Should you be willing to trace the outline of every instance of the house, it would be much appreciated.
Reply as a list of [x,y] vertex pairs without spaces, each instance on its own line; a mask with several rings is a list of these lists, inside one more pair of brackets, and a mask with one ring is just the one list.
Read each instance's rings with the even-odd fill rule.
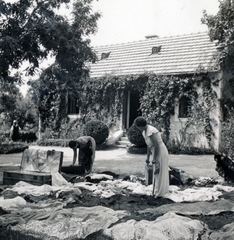
[[[195,74],[202,73],[206,73],[213,81],[222,79],[222,72],[219,65],[219,50],[214,41],[212,43],[207,32],[203,32],[177,36],[163,37],[153,36],[149,36],[144,40],[119,44],[94,47],[94,49],[98,57],[98,61],[94,64],[90,65],[90,78],[97,81],[104,76],[114,76],[121,77],[138,74],[139,75],[148,72],[161,76],[184,76],[191,77]],[[119,124],[124,129],[128,129],[139,114],[139,91],[129,89],[125,93]],[[175,99],[175,114],[171,115],[170,140],[182,141],[181,129],[184,129],[188,119],[187,112],[188,104],[185,97],[180,99]],[[204,130],[199,131],[199,126],[193,125],[186,128],[186,133],[190,136],[190,140],[194,146],[201,147],[209,147],[205,135]],[[220,124],[221,112],[219,107],[211,111],[212,116],[210,118],[214,120],[213,123],[214,134],[212,138],[211,143],[216,150],[219,146],[220,132]],[[222,82],[221,80],[215,90],[217,94],[217,107],[218,105],[218,100],[221,96],[221,90]],[[199,93],[199,85],[198,90]]]

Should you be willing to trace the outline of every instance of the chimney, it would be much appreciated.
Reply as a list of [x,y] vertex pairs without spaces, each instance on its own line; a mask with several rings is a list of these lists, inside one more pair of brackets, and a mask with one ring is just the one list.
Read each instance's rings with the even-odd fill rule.
[[149,35],[144,37],[147,39],[151,39],[160,37],[157,35]]

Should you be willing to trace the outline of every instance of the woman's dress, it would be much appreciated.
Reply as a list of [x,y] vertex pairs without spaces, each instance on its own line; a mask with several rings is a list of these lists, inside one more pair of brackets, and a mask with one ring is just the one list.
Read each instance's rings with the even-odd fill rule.
[[[154,191],[155,197],[163,197],[169,190],[169,177],[168,162],[169,156],[168,151],[161,137],[161,135],[158,130],[154,127],[150,125],[147,125],[147,129],[142,133],[144,138],[147,145],[150,149],[152,154],[153,154],[153,159],[155,159],[154,156],[155,153],[154,148],[157,147],[159,152],[158,154],[157,161],[158,159],[160,165],[160,169],[159,174],[153,175],[153,183],[155,180],[155,187]],[[153,142],[151,141],[150,136],[153,134],[159,134],[159,139],[160,139],[157,143],[158,146],[154,146]],[[156,165],[157,164],[153,164],[153,173],[155,173]]]

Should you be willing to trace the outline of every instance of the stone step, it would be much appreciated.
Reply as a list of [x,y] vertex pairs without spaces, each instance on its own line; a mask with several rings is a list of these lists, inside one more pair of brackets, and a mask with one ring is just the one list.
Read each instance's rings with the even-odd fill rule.
[[114,146],[117,146],[119,148],[126,148],[127,146],[128,145],[123,145],[117,144]]
[[117,142],[121,145],[129,145],[131,143],[129,141],[123,140],[122,139]]
[[120,139],[125,141],[129,141],[128,138],[129,137],[124,136],[126,137],[121,137]]

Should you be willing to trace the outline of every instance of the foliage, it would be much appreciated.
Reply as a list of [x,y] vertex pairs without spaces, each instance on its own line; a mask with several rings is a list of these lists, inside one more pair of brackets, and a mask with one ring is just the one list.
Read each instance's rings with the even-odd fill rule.
[[0,65],[0,75],[4,80],[8,80],[8,72],[10,67],[18,69],[23,61],[28,61],[30,66],[26,69],[28,74],[33,75],[40,64],[40,60],[45,59],[52,54],[60,65],[62,69],[70,71],[84,68],[84,61],[94,59],[94,54],[89,46],[89,40],[84,37],[95,32],[97,27],[95,22],[101,15],[97,13],[91,14],[92,10],[90,6],[92,0],[82,1],[75,1],[72,12],[70,14],[69,19],[61,13],[60,7],[66,5],[67,7],[71,0],[53,0],[49,1],[23,0],[12,3],[6,3],[2,0],[0,3],[1,24],[0,33],[1,44],[0,45],[1,57],[0,62],[5,64]]
[[[83,81],[88,73],[87,62],[94,62],[97,58],[90,45],[89,35],[95,33],[97,29],[97,21],[101,14],[93,12],[91,6],[92,0],[81,1],[59,0],[44,1],[30,0],[24,0],[13,3],[6,3],[1,0],[0,7],[1,21],[0,27],[0,50],[1,54],[0,59],[1,64],[0,69],[1,82],[20,81],[20,79],[9,77],[9,69],[18,69],[23,62],[27,61],[29,65],[26,71],[28,75],[34,75],[38,72],[36,70],[41,68],[41,62],[46,59],[55,60],[54,64],[48,67],[44,73],[36,80],[29,82],[34,101],[37,105],[40,114],[45,127],[50,126],[55,131],[59,130],[61,119],[67,114],[66,99],[68,93],[72,95],[79,95]],[[69,17],[62,14],[60,7],[65,5],[70,9]],[[69,3],[74,2],[71,10]]]
[[88,121],[85,125],[85,135],[93,137],[98,145],[99,145],[105,142],[109,135],[109,130],[106,124],[105,125],[102,121],[96,120],[90,120],[92,121]]
[[31,143],[36,141],[37,140],[36,133],[31,131],[21,131],[20,134],[20,140],[23,142]]
[[233,145],[233,140],[234,136],[233,131],[233,120],[234,92],[234,77],[233,79],[234,71],[234,66],[233,64],[234,58],[234,2],[231,0],[224,0],[220,1],[219,10],[216,15],[208,15],[206,11],[204,11],[202,22],[208,26],[210,38],[217,41],[220,53],[220,64],[224,73],[223,78],[223,86],[222,90],[224,94],[221,97],[220,101],[221,109],[223,113],[223,121],[222,126],[220,151],[234,158]]
[[[36,133],[32,131],[20,131],[20,137],[19,141],[22,142],[28,142],[26,143],[35,142],[37,140]],[[3,143],[7,143],[11,142],[10,135],[10,131],[9,129],[5,131],[0,131],[0,142]]]
[[17,120],[19,124],[21,129],[25,131],[32,131],[36,132],[37,130],[37,126],[38,120],[37,113],[35,109],[35,106],[31,100],[30,96],[23,97],[18,88],[12,83],[5,83],[0,90],[0,127],[1,131],[6,131],[10,130],[13,120]]
[[231,70],[233,74],[234,67],[231,61],[233,59],[234,53],[234,17],[233,19],[234,11],[234,4],[232,0],[224,0],[220,1],[219,9],[218,13],[214,16],[215,15],[208,15],[206,11],[203,12],[203,16],[202,23],[207,25],[209,29],[209,34],[211,38],[211,40],[217,40],[220,45],[221,55],[221,60],[223,60],[225,64],[226,68],[231,67],[230,72]]
[[0,113],[5,115],[5,117],[4,121],[8,122],[9,126],[12,123],[16,116],[17,115],[16,112],[18,108],[17,103],[21,101],[23,97],[19,90],[14,84],[10,83],[5,83],[0,89]]
[[234,158],[234,140],[233,142],[234,136],[234,109],[233,108],[229,109],[229,113],[227,117],[227,121],[223,122],[222,125],[221,142],[219,151],[224,154],[231,157],[233,160]]
[[59,130],[59,137],[65,139],[76,139],[81,136],[82,136],[83,132],[84,132],[85,124],[83,124],[81,119],[80,118],[76,118],[78,119],[70,120],[67,119],[63,121]]
[[147,147],[145,146],[138,146],[135,145],[131,146],[127,148],[127,152],[131,154],[146,154],[147,152]]
[[38,128],[38,112],[36,108],[36,106],[32,100],[31,96],[28,94],[23,98],[17,99],[16,105],[16,109],[14,109],[14,116],[12,120],[17,119],[20,126],[23,131],[32,132],[37,132]]
[[50,127],[54,131],[58,131],[61,125],[61,121],[66,117],[67,113],[67,109],[66,102],[68,91],[67,93],[66,82],[68,77],[62,74],[62,69],[60,73],[57,65],[53,63],[53,65],[49,67],[43,72],[38,80],[30,82],[31,87],[30,92],[31,90],[33,100],[40,114],[42,125],[43,131],[46,127]]
[[8,143],[10,140],[10,130],[6,130],[8,131],[0,131],[0,143]]
[[83,121],[84,123],[88,121],[93,118],[98,119],[104,122],[109,126],[113,123],[117,123],[120,119],[121,114],[122,110],[122,106],[124,99],[124,94],[126,90],[135,89],[141,91],[143,90],[147,80],[147,75],[131,75],[119,76],[107,75],[103,77],[96,79],[87,79],[85,84],[82,89],[83,89],[81,97],[81,105],[82,103],[81,115],[84,116]]
[[224,77],[227,81],[226,80],[223,87],[225,94],[221,100],[223,104],[222,106],[227,105],[230,107],[234,106],[234,86],[233,81],[234,67],[233,63],[234,57],[234,17],[233,19],[234,13],[234,2],[231,0],[220,0],[219,10],[216,15],[208,15],[206,11],[204,11],[203,16],[202,22],[207,25],[209,29],[209,33],[211,40],[214,40],[218,42],[218,48],[220,52],[220,62],[221,66],[225,73]]
[[28,146],[23,143],[0,143],[0,154],[4,154],[15,153],[23,152],[24,150],[28,148]]
[[[213,131],[210,121],[210,112],[216,107],[215,102],[217,95],[213,87],[217,85],[216,81],[213,83],[206,73],[197,75],[193,75],[184,77],[182,76],[164,76],[150,75],[143,95],[141,99],[141,109],[142,113],[152,125],[156,126],[159,131],[163,133],[162,136],[166,144],[169,140],[171,123],[170,121],[170,117],[175,114],[174,111],[177,98],[178,101],[183,96],[190,98],[191,106],[189,112],[189,117],[183,130],[184,133],[186,133],[187,128],[195,124],[197,127],[200,122],[204,128],[208,142],[210,142]],[[202,89],[202,93],[198,93],[197,89],[198,85]],[[198,102],[198,99],[203,99],[203,101]]]
[[[190,115],[185,126],[182,130],[182,134],[185,136],[187,129],[192,125],[198,126],[199,124],[203,126],[205,136],[207,137],[207,141],[211,144],[211,139],[214,133],[211,122],[214,121],[210,113],[217,107],[216,105],[217,93],[213,88],[218,85],[219,81],[214,80],[207,75],[209,74],[198,71],[198,74],[187,76],[160,76],[150,73],[146,73],[142,75],[120,76],[109,76],[87,81],[83,88],[84,90],[81,98],[82,108],[82,115],[85,116],[82,121],[85,122],[90,119],[95,118],[104,121],[109,125],[118,121],[121,114],[125,91],[131,90],[138,90],[140,93],[140,100],[141,104],[140,108],[142,115],[146,117],[149,123],[155,126],[163,133],[162,136],[165,143],[169,141],[171,118],[174,113],[176,99],[179,99],[183,96],[188,96],[191,102]],[[204,89],[198,93],[197,88]]]
[[31,81],[30,83],[34,98],[39,110],[44,127],[50,127],[54,132],[59,130],[62,119],[66,118],[67,112],[67,100],[68,94],[72,97],[80,95],[82,85],[88,74],[88,70],[85,65],[88,62],[96,60],[96,56],[89,45],[88,35],[96,31],[96,21],[99,17],[99,14],[92,14],[91,8],[89,5],[92,1],[77,1],[74,6],[73,13],[74,20],[70,25],[67,21],[66,25],[62,26],[62,35],[60,32],[56,33],[61,37],[62,36],[61,45],[57,52],[55,63],[45,70],[37,81]]
[[128,130],[127,133],[128,138],[130,142],[138,147],[146,147],[145,139],[144,138],[141,131],[133,124]]
[[68,144],[71,139],[45,139],[41,140],[38,140],[37,143],[38,146],[53,146],[68,147]]

